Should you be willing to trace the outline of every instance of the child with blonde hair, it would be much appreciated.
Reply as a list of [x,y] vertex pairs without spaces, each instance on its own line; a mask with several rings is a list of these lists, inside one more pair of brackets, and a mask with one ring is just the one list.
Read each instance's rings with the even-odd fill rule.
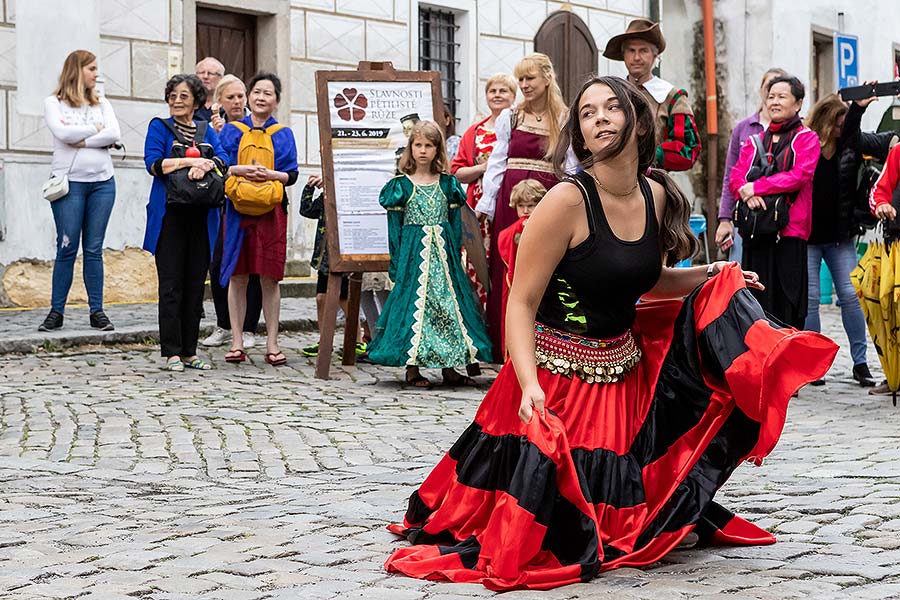
[[462,235],[460,208],[467,198],[456,178],[447,173],[448,163],[442,131],[435,122],[421,121],[413,126],[398,166],[401,174],[390,180],[381,190],[379,203],[387,209],[390,257],[389,276],[394,284],[377,324],[374,338],[369,346],[369,359],[378,364],[406,367],[405,382],[422,389],[431,388],[431,382],[420,374],[420,368],[441,368],[444,386],[477,385],[474,380],[457,372],[455,368],[491,358],[490,342],[461,260]]
[[511,189],[509,206],[515,209],[518,217],[517,221],[500,232],[498,239],[498,250],[505,272],[503,279],[501,321],[500,325],[504,356],[506,356],[505,335],[505,324],[506,306],[514,274],[515,260],[520,237],[524,231],[525,225],[532,212],[539,202],[547,193],[547,189],[537,180],[529,178],[519,182]]

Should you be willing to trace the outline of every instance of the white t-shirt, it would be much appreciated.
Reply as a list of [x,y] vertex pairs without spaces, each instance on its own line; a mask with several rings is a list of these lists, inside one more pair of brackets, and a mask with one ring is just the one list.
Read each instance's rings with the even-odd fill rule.
[[[72,107],[53,96],[45,98],[44,106],[46,122],[53,136],[53,153],[51,169],[54,174],[63,175],[67,173],[70,181],[79,182],[92,182],[103,181],[113,176],[113,166],[108,146],[120,140],[120,129],[112,107],[107,99],[101,97],[99,105],[93,106]],[[81,141],[85,141],[85,147],[79,149],[72,146]],[[96,124],[103,124],[103,129],[97,131]]]

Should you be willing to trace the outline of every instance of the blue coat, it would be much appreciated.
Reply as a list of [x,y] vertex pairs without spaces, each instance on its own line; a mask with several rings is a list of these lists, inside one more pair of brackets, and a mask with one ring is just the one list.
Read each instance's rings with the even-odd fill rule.
[[[145,140],[144,157],[146,168],[153,177],[153,181],[147,206],[147,221],[143,245],[143,249],[155,254],[164,216],[166,211],[166,176],[153,174],[150,169],[157,161],[170,157],[174,136],[168,128],[158,119],[154,119],[150,122]],[[207,223],[211,254],[215,245],[220,223],[220,209],[214,208],[208,211]],[[216,132],[208,126],[204,141],[213,147],[215,157],[219,158],[227,167],[229,163]],[[169,117],[168,122],[174,123],[173,118]]]
[[[231,200],[225,202],[225,222],[222,260],[220,272],[220,285],[226,286],[236,267],[243,241],[244,233],[240,226],[243,216],[235,210]],[[274,155],[274,171],[289,173],[289,179],[285,187],[292,185],[296,180],[299,167],[298,162],[296,144],[293,132],[289,127],[285,127],[272,135]],[[243,133],[236,127],[229,123],[221,131],[221,142],[229,165],[238,165],[237,155]],[[278,122],[271,116],[262,127],[267,128]],[[251,118],[249,115],[240,120],[247,125],[253,127]],[[277,207],[273,210],[281,210]]]

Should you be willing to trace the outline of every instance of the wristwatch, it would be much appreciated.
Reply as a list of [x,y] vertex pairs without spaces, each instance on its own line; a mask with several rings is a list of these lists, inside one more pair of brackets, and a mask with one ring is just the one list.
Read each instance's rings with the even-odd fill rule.
[[707,268],[706,278],[709,279],[714,275],[714,268],[715,264],[714,263],[710,263]]

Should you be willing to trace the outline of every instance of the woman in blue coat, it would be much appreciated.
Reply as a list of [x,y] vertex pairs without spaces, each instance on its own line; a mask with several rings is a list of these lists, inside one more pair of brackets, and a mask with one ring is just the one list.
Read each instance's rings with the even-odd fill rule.
[[[170,118],[151,120],[145,142],[144,157],[147,170],[154,177],[147,209],[147,223],[143,248],[155,255],[159,284],[159,322],[161,353],[166,359],[166,370],[183,372],[185,368],[209,370],[211,365],[196,355],[206,274],[219,225],[219,208],[167,204],[167,175],[181,169],[188,169],[188,180],[199,180],[214,168],[223,174],[227,168],[227,158],[213,129],[204,122],[194,122],[194,111],[205,103],[206,92],[200,80],[194,75],[179,74],[172,77],[166,84],[165,95],[170,111]],[[191,157],[190,147],[184,158],[170,157],[176,138],[174,130],[191,146],[200,147],[211,158]]]

